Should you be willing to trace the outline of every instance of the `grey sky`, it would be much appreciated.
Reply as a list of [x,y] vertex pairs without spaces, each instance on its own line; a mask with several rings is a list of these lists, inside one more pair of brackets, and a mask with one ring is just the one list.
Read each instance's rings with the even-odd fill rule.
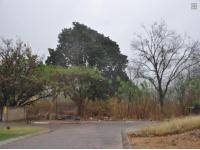
[[[48,56],[47,48],[55,48],[57,43],[57,37],[59,32],[65,27],[71,27],[71,22],[76,21],[85,24],[101,33],[109,37],[118,43],[123,54],[131,56],[130,43],[133,38],[133,33],[140,31],[141,24],[151,24],[155,21],[159,21],[162,19],[166,21],[170,29],[173,29],[182,34],[186,33],[195,39],[200,39],[200,0],[0,0],[0,37],[9,38],[19,38],[25,42],[29,42],[34,52],[40,55]],[[197,10],[191,10],[191,2],[198,2],[198,6]]]

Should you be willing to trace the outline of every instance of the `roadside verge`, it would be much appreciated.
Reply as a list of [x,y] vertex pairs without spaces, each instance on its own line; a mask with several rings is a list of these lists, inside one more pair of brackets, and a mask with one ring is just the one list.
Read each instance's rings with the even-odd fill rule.
[[22,136],[19,136],[15,138],[7,139],[9,140],[0,141],[0,147],[9,143],[20,140],[35,136],[42,134],[48,133],[51,131],[48,129],[44,129],[46,130],[35,133],[30,134]]

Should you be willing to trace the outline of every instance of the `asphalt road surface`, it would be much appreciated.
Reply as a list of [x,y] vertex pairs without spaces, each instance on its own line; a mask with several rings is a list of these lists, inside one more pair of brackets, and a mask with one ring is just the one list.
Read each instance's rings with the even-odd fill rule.
[[120,121],[116,122],[87,122],[75,124],[53,124],[39,125],[50,128],[50,132],[20,140],[4,145],[0,148],[8,148],[13,149],[11,148],[19,149],[17,148],[24,149],[32,149],[39,148],[41,149],[46,148],[50,149],[69,148],[83,148],[87,149],[94,148],[122,148],[122,144],[121,131],[125,129],[128,130],[136,130],[143,126],[150,124],[152,122],[144,121]]

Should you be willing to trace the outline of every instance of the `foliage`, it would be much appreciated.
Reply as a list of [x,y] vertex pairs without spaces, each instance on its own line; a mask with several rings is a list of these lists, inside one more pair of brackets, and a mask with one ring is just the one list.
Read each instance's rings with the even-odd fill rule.
[[[89,87],[87,87],[87,85],[89,86],[91,85],[93,80],[95,81],[98,80],[103,80],[103,77],[102,77],[100,72],[96,69],[94,69],[87,67],[81,66],[83,67],[76,67],[64,68],[59,66],[45,65],[40,65],[34,72],[34,76],[33,80],[37,81],[35,82],[40,82],[47,86],[48,87],[55,88],[59,88],[61,91],[69,93],[68,95],[73,95],[80,92],[81,93],[87,95],[87,93],[86,92]],[[82,93],[81,90],[85,90],[86,91]]]
[[187,87],[186,91],[187,93],[186,94],[190,95],[188,94],[192,95],[193,99],[192,100],[192,104],[197,105],[195,104],[200,104],[200,78],[195,78],[197,79],[193,79],[187,82]]
[[97,69],[95,69],[88,67],[83,66],[77,67],[73,67],[65,68],[58,66],[52,66],[44,65],[39,67],[35,70],[35,80],[43,84],[44,84],[47,89],[46,91],[50,92],[52,96],[56,96],[62,93],[67,97],[68,96],[75,102],[76,102],[79,108],[79,114],[82,112],[84,99],[88,98],[93,96],[90,88],[95,86],[96,82],[100,82],[98,83],[104,82],[104,79],[101,74]]
[[33,55],[30,48],[27,45],[20,41],[17,41],[16,44],[13,44],[12,40],[2,40],[0,50],[0,103],[1,107],[2,107],[6,105],[13,106],[20,105],[24,105],[32,98],[36,95],[40,93],[43,89],[42,85],[32,81],[31,79],[35,68],[41,63],[37,55]]
[[[102,72],[105,77],[113,81],[110,89],[113,94],[117,88],[117,84],[115,83],[117,75],[124,79],[128,80],[125,70],[128,61],[126,56],[121,54],[118,46],[116,42],[112,41],[109,37],[105,37],[104,35],[97,32],[97,31],[93,30],[86,26],[77,22],[73,22],[73,28],[64,28],[58,37],[58,44],[56,49],[49,49],[50,56],[46,59],[46,64],[57,65],[65,67],[76,66],[86,66],[98,68]],[[100,94],[97,89],[95,94],[99,95]],[[102,88],[100,91],[104,91]]]
[[129,81],[120,80],[122,79],[119,77],[117,77],[117,81],[119,82],[119,86],[116,94],[117,95],[122,99],[126,100],[131,101],[138,98],[136,97],[139,96],[141,92],[138,86],[136,86],[133,82]]
[[170,117],[188,113],[189,106],[200,104],[200,77],[199,79],[200,66],[199,51],[200,45],[198,41],[193,41],[189,39],[185,39],[173,31],[169,30],[164,22],[160,24],[155,23],[149,28],[144,27],[145,34],[140,34],[133,40],[132,45],[134,52],[133,65],[128,67],[129,80],[125,71],[128,62],[127,57],[121,53],[118,44],[109,38],[86,26],[75,21],[72,28],[64,28],[58,36],[58,44],[56,49],[49,48],[49,56],[46,61],[46,65],[44,65],[37,55],[33,55],[29,46],[20,41],[13,43],[12,40],[2,40],[0,44],[0,117],[2,113],[2,108],[6,105],[11,106],[28,105],[42,98],[51,97],[53,101],[47,106],[52,113],[47,115],[52,119],[51,115],[57,117],[52,112],[57,105],[58,96],[63,96],[63,99],[71,100],[78,105],[78,114],[86,117],[95,116],[101,117],[107,116],[115,118],[133,118],[142,119],[151,118]]

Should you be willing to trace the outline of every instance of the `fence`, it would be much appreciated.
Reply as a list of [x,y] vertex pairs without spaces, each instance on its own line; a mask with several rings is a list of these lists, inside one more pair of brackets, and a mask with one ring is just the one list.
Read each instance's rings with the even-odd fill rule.
[[3,111],[2,120],[5,121],[14,121],[25,120],[26,118],[26,112],[25,107],[4,107]]
[[57,118],[58,119],[62,119],[70,117],[78,115],[77,114],[77,108],[76,104],[73,103],[75,102],[69,101],[67,102],[59,101],[56,103],[50,100],[45,100],[47,101],[38,101],[31,105],[27,107],[26,106],[27,120],[52,120]]

